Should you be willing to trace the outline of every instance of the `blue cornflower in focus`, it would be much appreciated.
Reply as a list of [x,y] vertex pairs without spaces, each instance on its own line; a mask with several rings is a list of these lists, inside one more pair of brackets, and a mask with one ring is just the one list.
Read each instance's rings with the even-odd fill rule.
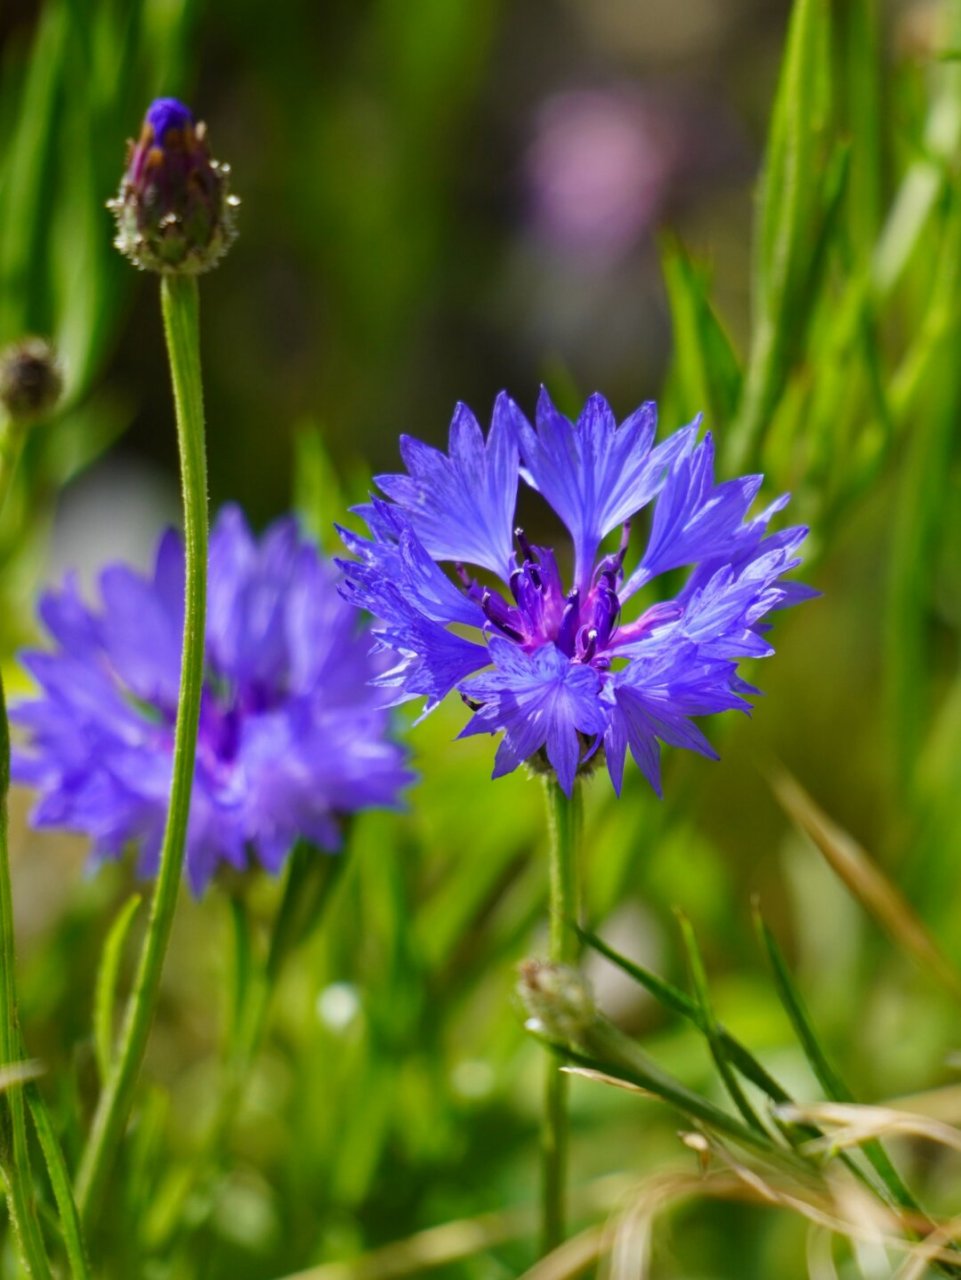
[[[392,668],[375,679],[398,702],[424,696],[427,712],[454,689],[474,712],[461,736],[501,732],[493,776],[513,771],[522,761],[553,772],[569,795],[577,774],[603,757],[619,793],[627,749],[659,794],[661,742],[717,757],[693,718],[748,706],[745,695],[758,692],[737,675],[737,660],[770,655],[765,615],[817,593],[782,576],[798,565],[797,550],[807,531],[799,526],[769,534],[769,521],[788,501],[784,496],[752,519],[747,515],[763,481],[761,475],[714,483],[712,436],[698,440],[699,422],[682,428],[655,446],[656,407],[647,402],[619,426],[602,396],[591,396],[576,423],[562,415],[543,391],[533,427],[505,392],[498,396],[487,440],[469,408],[457,405],[446,454],[404,435],[400,449],[409,474],[377,477],[383,497],[356,509],[369,525],[369,539],[341,529],[345,544],[357,559],[343,561],[346,597],[378,618],[376,642],[395,656]],[[564,524],[573,543],[569,564],[548,547],[534,544],[514,522],[519,480],[541,496]],[[638,554],[631,551],[631,520],[651,507],[646,543]],[[686,582],[666,599],[657,599],[657,578],[687,568]]]
[[[189,883],[199,894],[221,862],[243,870],[255,859],[270,872],[276,872],[299,837],[330,851],[338,848],[342,816],[372,806],[397,807],[399,790],[412,780],[401,747],[391,741],[383,694],[369,683],[379,669],[355,613],[338,594],[338,573],[299,532],[293,518],[280,519],[257,542],[238,508],[223,509],[211,531],[206,646],[206,664],[186,858]],[[118,857],[129,843],[140,845],[140,872],[150,876],[157,866],[170,788],[184,608],[184,556],[180,536],[170,530],[159,543],[153,574],[147,578],[122,563],[108,566],[99,578],[103,610],[91,610],[81,599],[74,576],[41,599],[40,615],[57,648],[52,651],[28,651],[21,659],[40,687],[40,697],[16,705],[10,717],[27,732],[27,744],[13,755],[13,776],[41,792],[31,820],[38,827],[64,827],[92,837],[95,859]]]

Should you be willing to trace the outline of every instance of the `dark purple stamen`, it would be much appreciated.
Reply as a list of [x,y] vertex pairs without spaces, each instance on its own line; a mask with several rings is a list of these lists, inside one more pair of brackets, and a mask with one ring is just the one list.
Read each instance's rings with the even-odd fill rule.
[[516,641],[522,642],[524,637],[512,621],[517,616],[500,596],[489,589],[484,589],[480,602],[485,615],[492,624],[505,634]]
[[558,630],[556,642],[558,648],[569,656],[573,656],[579,620],[579,591],[575,588],[568,595]]
[[526,561],[535,561],[535,556],[534,549],[527,539],[523,528],[517,527],[514,532],[517,541]]
[[598,633],[596,628],[590,628],[588,629],[582,628],[578,635],[578,645],[581,651],[578,656],[582,662],[587,663],[591,662],[597,647]]

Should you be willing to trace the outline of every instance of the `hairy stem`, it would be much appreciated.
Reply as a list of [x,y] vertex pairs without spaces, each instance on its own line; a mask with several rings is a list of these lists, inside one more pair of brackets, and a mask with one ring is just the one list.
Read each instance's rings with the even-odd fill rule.
[[199,305],[196,279],[184,276],[164,276],[161,283],[162,311],[173,385],[183,493],[186,567],[186,593],[180,689],[175,735],[170,803],[160,857],[159,872],[133,991],[127,1007],[119,1050],[99,1101],[77,1179],[77,1201],[83,1221],[88,1225],[99,1212],[108,1175],[127,1122],[157,1000],[162,969],[170,935],[184,863],[204,667],[204,643],[208,517],[203,403],[199,349]]
[[[580,791],[578,782],[571,797],[567,797],[552,775],[545,779],[550,834],[549,941],[549,959],[556,964],[576,964],[580,945],[574,926],[579,913],[577,850],[580,821]],[[568,1131],[568,1078],[561,1070],[555,1055],[550,1052],[546,1064],[544,1121],[542,1139],[543,1178],[542,1189],[542,1244],[545,1254],[561,1243],[565,1234]]]

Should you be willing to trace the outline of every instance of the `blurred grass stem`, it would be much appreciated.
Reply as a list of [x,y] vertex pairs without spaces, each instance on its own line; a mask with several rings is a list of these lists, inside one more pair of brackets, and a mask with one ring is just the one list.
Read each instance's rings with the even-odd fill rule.
[[[580,784],[576,782],[571,797],[565,794],[553,775],[545,778],[545,797],[547,802],[550,838],[549,925],[549,959],[556,964],[576,965],[581,943],[575,928],[579,917],[578,849],[582,815]],[[543,1178],[542,1189],[542,1243],[545,1254],[557,1247],[564,1240],[566,1225],[566,1195],[568,1144],[568,1078],[562,1071],[554,1053],[549,1052],[546,1065],[544,1123],[542,1139]]]
[[[3,1099],[2,1132],[0,1151],[9,1209],[24,1266],[30,1276],[49,1277],[51,1273],[37,1216],[29,1158],[23,1090],[15,1084]],[[8,798],[10,775],[10,753],[9,730],[3,684],[0,677],[0,972],[0,1066],[9,1066],[23,1059],[17,1009],[15,966],[14,923],[8,840]],[[5,506],[30,424],[3,413],[0,417],[0,515]]]
[[77,1199],[82,1219],[89,1225],[101,1207],[104,1187],[128,1118],[154,1012],[183,871],[203,677],[208,525],[204,419],[199,344],[199,304],[196,278],[167,275],[161,281],[162,311],[173,385],[183,493],[186,564],[186,600],[179,698],[175,735],[171,795],[156,887],[134,986],[124,1020],[120,1048],[99,1101],[77,1178]]
[[[32,1277],[51,1277],[51,1272],[38,1222],[29,1161],[23,1091],[17,1084],[5,1092],[0,1111],[0,1153],[10,1215],[26,1272]],[[17,1010],[12,898],[8,843],[8,797],[10,774],[9,728],[2,682],[0,678],[0,1066],[8,1067],[22,1058]],[[0,505],[8,485],[11,472],[4,453],[2,477],[4,489],[0,494]]]

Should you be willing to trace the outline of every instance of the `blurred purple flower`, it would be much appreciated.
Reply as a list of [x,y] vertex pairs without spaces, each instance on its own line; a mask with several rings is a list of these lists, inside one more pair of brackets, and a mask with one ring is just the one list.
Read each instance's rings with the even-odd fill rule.
[[[206,647],[207,658],[186,858],[188,881],[199,894],[221,862],[243,870],[254,860],[276,873],[296,839],[303,838],[331,852],[339,846],[342,815],[373,806],[397,807],[399,790],[411,781],[402,748],[390,740],[383,697],[369,682],[378,670],[353,610],[339,597],[336,571],[300,533],[293,518],[282,519],[255,541],[239,508],[222,510],[211,533]],[[42,793],[31,819],[37,827],[62,827],[91,836],[96,859],[119,857],[129,843],[139,844],[141,874],[155,874],[167,809],[177,706],[184,599],[184,562],[181,538],[170,530],[159,543],[152,577],[145,577],[123,564],[108,565],[99,578],[103,609],[98,613],[83,604],[74,575],[41,599],[40,616],[57,647],[52,651],[28,651],[21,659],[41,688],[41,696],[15,706],[10,717],[28,734],[27,746],[15,752],[12,776]]]
[[670,202],[689,185],[736,175],[747,167],[739,132],[724,103],[679,86],[616,84],[597,88],[566,89],[547,98],[539,108],[524,160],[524,177],[535,228],[546,241],[568,252],[609,261],[619,260],[652,229]]
[[[377,477],[385,495],[358,509],[370,528],[370,539],[340,530],[355,559],[343,561],[346,597],[383,621],[373,633],[396,665],[375,680],[400,702],[424,695],[428,711],[455,688],[475,714],[460,736],[503,732],[493,771],[496,778],[526,760],[553,771],[568,794],[577,773],[602,752],[616,791],[620,791],[627,749],[660,794],[660,742],[716,756],[692,717],[749,706],[744,695],[757,692],[737,675],[738,659],[770,655],[763,616],[816,593],[780,578],[799,564],[796,552],[807,531],[799,526],[769,535],[767,525],[788,499],[780,498],[752,519],[747,517],[763,477],[751,476],[714,484],[712,437],[697,441],[698,423],[690,424],[655,446],[656,407],[647,402],[619,426],[602,396],[590,397],[576,423],[561,415],[543,390],[533,428],[505,392],[498,396],[487,441],[469,408],[456,407],[447,455],[407,436],[400,440],[408,474]],[[519,477],[545,500],[565,524],[573,543],[573,581],[566,587],[554,550],[532,544],[514,522]],[[686,566],[692,571],[674,598],[630,609],[630,602],[658,576]],[[654,501],[647,545],[633,570],[627,572],[631,519]],[[454,565],[456,585],[437,562]],[[620,527],[619,544],[603,544]]]

